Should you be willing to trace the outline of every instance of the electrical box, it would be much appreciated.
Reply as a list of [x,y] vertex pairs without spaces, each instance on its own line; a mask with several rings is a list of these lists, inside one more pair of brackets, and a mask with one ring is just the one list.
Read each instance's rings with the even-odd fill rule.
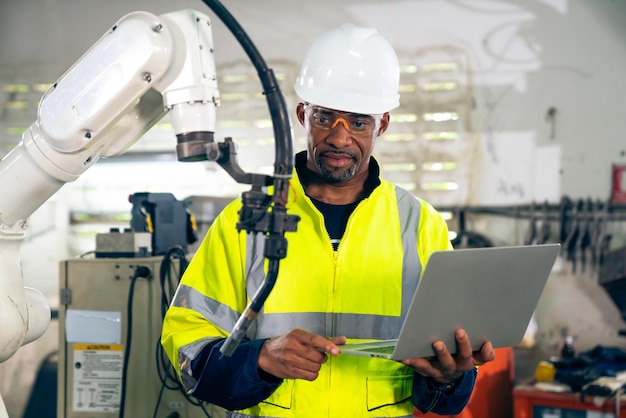
[[157,193],[139,192],[129,196],[129,200],[132,204],[131,219],[130,227],[133,232],[150,232],[152,239],[151,247],[152,251],[150,255],[164,255],[172,246],[180,246],[186,253],[188,244],[196,242],[198,238],[191,213],[187,209],[188,202],[179,201],[170,193]]
[[147,257],[152,256],[152,237],[150,233],[146,232],[132,232],[130,229],[122,231],[118,228],[113,228],[107,233],[98,233],[96,236],[96,244],[95,257],[100,258],[114,258],[125,257],[129,258],[138,257]]
[[[57,418],[118,418],[122,407],[126,418],[154,417],[159,418],[213,418],[224,417],[223,409],[207,404],[197,405],[198,401],[187,396],[176,388],[175,380],[167,380],[158,374],[169,364],[160,346],[160,339],[163,313],[162,294],[169,301],[177,285],[179,260],[175,258],[163,269],[172,273],[160,278],[165,257],[115,258],[71,259],[60,263],[59,348]],[[138,276],[136,272],[149,273],[150,278]],[[173,369],[168,367],[169,374],[173,376]]]

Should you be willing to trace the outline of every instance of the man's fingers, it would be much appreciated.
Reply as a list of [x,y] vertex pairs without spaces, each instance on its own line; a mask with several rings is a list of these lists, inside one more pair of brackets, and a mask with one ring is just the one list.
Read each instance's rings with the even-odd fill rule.
[[480,352],[474,356],[475,364],[480,366],[495,359],[496,355],[491,342],[486,342],[481,348]]
[[296,329],[283,336],[268,340],[262,347],[259,359],[259,367],[269,373],[280,378],[292,378],[308,380],[312,381],[316,379],[322,364],[326,362],[328,358],[326,353],[337,356],[339,352],[337,345],[345,343],[346,337],[337,337],[330,339],[300,329]]
[[[328,353],[334,356],[339,355],[339,349],[334,341],[329,339],[319,336],[321,335],[306,333],[305,337],[303,342],[310,347],[316,350]],[[345,344],[345,336],[344,339]]]
[[437,361],[439,365],[441,372],[444,376],[446,375],[453,374],[456,370],[457,366],[455,358],[451,354],[444,343],[440,341],[437,342],[432,345],[437,354]]
[[295,334],[297,338],[305,349],[305,352],[297,359],[292,359],[293,366],[299,370],[298,374],[299,378],[312,381],[316,379],[322,364],[327,361],[327,353],[335,356],[339,354],[339,349],[336,344],[343,344],[347,341],[345,337],[337,337],[330,339],[325,338],[315,334],[309,333],[303,330],[298,330]]
[[341,336],[332,338],[329,339],[333,344],[338,345],[342,345],[346,344],[347,340],[348,339],[344,336]]
[[473,355],[471,344],[467,335],[465,331],[461,329],[455,331],[455,335],[457,346],[458,351],[457,356],[458,357],[466,359],[470,359]]

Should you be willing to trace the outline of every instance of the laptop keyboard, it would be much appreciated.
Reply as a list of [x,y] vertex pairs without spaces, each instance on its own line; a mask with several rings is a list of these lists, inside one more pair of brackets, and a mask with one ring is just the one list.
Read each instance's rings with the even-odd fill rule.
[[387,354],[392,355],[395,349],[395,346],[384,346],[382,347],[372,347],[365,349],[361,351],[376,353]]

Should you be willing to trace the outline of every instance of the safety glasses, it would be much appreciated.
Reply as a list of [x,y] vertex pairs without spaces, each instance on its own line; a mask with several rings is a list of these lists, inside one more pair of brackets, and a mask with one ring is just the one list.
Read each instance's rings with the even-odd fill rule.
[[373,115],[368,115],[336,111],[307,103],[304,103],[305,115],[311,126],[321,130],[329,130],[333,129],[341,124],[347,132],[357,135],[369,135],[373,133],[379,125],[382,116],[381,114]]

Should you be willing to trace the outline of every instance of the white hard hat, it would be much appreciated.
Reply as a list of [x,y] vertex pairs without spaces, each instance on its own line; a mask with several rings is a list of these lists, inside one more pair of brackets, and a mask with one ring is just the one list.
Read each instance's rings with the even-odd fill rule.
[[366,114],[381,114],[399,106],[398,86],[399,82],[399,66],[395,51],[385,38],[374,28],[359,27],[352,24],[344,24],[339,27],[329,31],[316,40],[309,49],[302,64],[301,70],[294,86],[296,92],[301,99],[310,103],[336,110]]

